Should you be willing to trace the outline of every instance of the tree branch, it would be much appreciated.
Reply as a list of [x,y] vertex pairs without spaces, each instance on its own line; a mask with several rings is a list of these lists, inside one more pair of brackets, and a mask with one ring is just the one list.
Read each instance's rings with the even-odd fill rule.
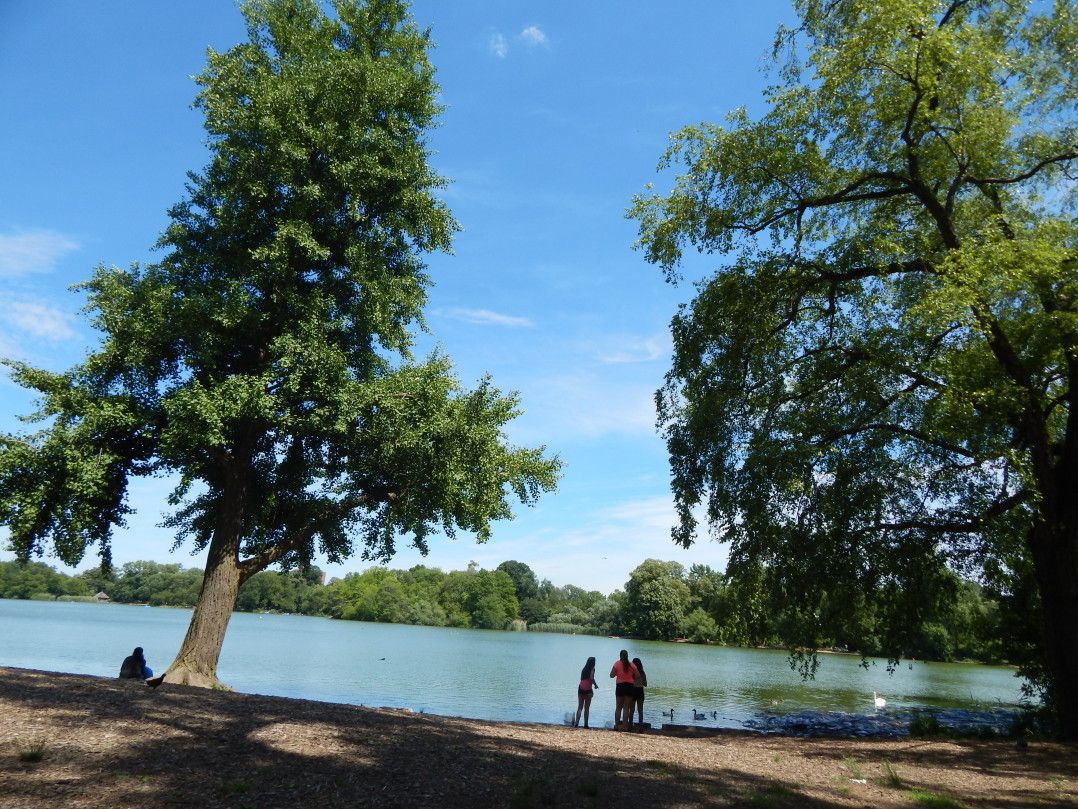
[[349,512],[378,500],[394,500],[394,493],[387,492],[381,497],[364,494],[346,498],[336,502],[333,507],[326,507],[322,513],[316,516],[310,514],[301,524],[290,531],[289,535],[275,543],[270,548],[238,562],[241,573],[241,582],[278,561],[289,553],[299,549],[312,538],[319,522],[325,519],[340,520],[345,518]]
[[938,28],[941,29],[947,24],[956,12],[968,4],[969,0],[953,0],[953,1],[938,24]]
[[968,515],[968,518],[960,522],[935,522],[928,520],[909,520],[890,523],[879,523],[868,527],[865,531],[922,530],[937,534],[958,533],[972,533],[980,531],[991,518],[1002,515],[1019,505],[1030,500],[1031,496],[1029,490],[1022,490],[996,502],[979,515]]
[[958,445],[938,439],[934,439],[923,432],[899,425],[882,422],[872,422],[833,432],[823,436],[815,443],[822,444],[832,443],[842,437],[855,436],[863,432],[872,431],[888,432],[912,438],[924,444],[972,459],[977,457],[976,454]]
[[[860,177],[845,187],[830,194],[798,200],[793,204],[778,210],[756,223],[744,223],[733,227],[753,234],[758,233],[789,216],[802,214],[811,209],[847,203],[889,198],[909,192],[908,179],[900,174],[889,172],[871,172]],[[901,186],[857,193],[852,193],[873,181],[882,181],[901,182]]]
[[1078,158],[1078,152],[1071,152],[1043,159],[1026,171],[1011,177],[981,178],[969,177],[970,181],[978,185],[1000,185],[1017,183],[1031,178],[1048,165],[1065,162]]

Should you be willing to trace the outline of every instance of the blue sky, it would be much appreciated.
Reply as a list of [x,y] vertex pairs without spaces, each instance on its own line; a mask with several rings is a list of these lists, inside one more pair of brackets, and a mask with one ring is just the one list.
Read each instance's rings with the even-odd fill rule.
[[[448,570],[518,559],[552,582],[611,592],[647,557],[724,567],[725,548],[703,535],[691,550],[681,550],[668,539],[673,517],[665,450],[654,424],[653,396],[669,364],[668,320],[692,292],[692,283],[673,288],[632,248],[637,230],[623,212],[647,182],[670,183],[654,171],[670,133],[689,123],[718,120],[738,105],[759,111],[770,45],[778,24],[792,21],[788,2],[607,2],[545,3],[424,0],[412,8],[418,22],[431,27],[445,113],[429,139],[435,167],[452,182],[444,196],[462,226],[452,254],[429,257],[432,288],[422,352],[439,346],[452,358],[466,386],[490,372],[499,388],[519,390],[526,411],[509,429],[514,444],[544,444],[566,463],[559,490],[496,528],[490,543],[434,538],[427,558],[403,549],[391,564],[402,568],[420,562]],[[83,301],[68,286],[88,277],[95,266],[155,260],[150,248],[167,223],[166,209],[182,198],[186,170],[200,169],[208,159],[200,115],[190,107],[207,45],[223,51],[245,37],[241,18],[232,0],[187,0],[183,3],[96,1],[92,3],[0,2],[0,155],[0,353],[58,371],[80,361],[97,339],[79,312]],[[115,562],[148,559],[201,566],[203,558],[169,550],[172,536],[159,526],[170,480],[134,482],[129,501],[139,512],[114,537]],[[0,378],[0,429],[12,432],[33,401],[5,377]],[[357,559],[325,569],[335,576],[367,566]],[[693,259],[688,278],[698,277],[715,259]]]

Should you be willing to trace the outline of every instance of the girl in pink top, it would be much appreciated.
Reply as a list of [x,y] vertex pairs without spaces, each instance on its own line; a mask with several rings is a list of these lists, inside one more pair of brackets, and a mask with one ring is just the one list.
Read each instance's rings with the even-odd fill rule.
[[620,724],[632,722],[634,692],[634,683],[636,675],[636,669],[629,659],[627,650],[621,650],[619,654],[619,660],[615,662],[610,672],[610,677],[616,678],[616,689],[615,730]]
[[581,677],[578,687],[578,708],[573,723],[574,727],[578,727],[582,711],[583,713],[585,729],[589,727],[589,720],[590,704],[592,700],[594,691],[597,686],[594,678],[596,662],[595,657],[589,657],[581,672]]

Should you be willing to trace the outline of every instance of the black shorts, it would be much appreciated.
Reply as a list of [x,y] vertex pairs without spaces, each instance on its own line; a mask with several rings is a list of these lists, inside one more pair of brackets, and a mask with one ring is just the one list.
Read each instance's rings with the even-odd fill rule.
[[619,697],[625,696],[632,697],[635,695],[635,686],[631,683],[616,683],[615,695]]
[[635,687],[634,685],[633,692],[634,700],[639,702],[643,702],[645,698],[644,691],[646,690],[642,687]]
[[582,697],[592,697],[594,693],[593,689],[588,689],[586,690],[578,688],[578,695]]

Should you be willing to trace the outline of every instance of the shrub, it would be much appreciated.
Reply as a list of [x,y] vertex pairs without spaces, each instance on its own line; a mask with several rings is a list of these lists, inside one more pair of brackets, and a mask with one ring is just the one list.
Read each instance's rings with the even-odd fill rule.
[[940,736],[943,730],[936,716],[932,714],[921,714],[912,719],[909,726],[909,736],[917,738],[934,738]]
[[883,779],[885,784],[891,787],[898,788],[905,786],[895,767],[888,761],[884,761],[881,766],[883,774]]
[[35,736],[27,739],[16,739],[14,742],[18,759],[23,762],[34,763],[41,761],[44,757],[47,750],[47,740],[42,736]]

